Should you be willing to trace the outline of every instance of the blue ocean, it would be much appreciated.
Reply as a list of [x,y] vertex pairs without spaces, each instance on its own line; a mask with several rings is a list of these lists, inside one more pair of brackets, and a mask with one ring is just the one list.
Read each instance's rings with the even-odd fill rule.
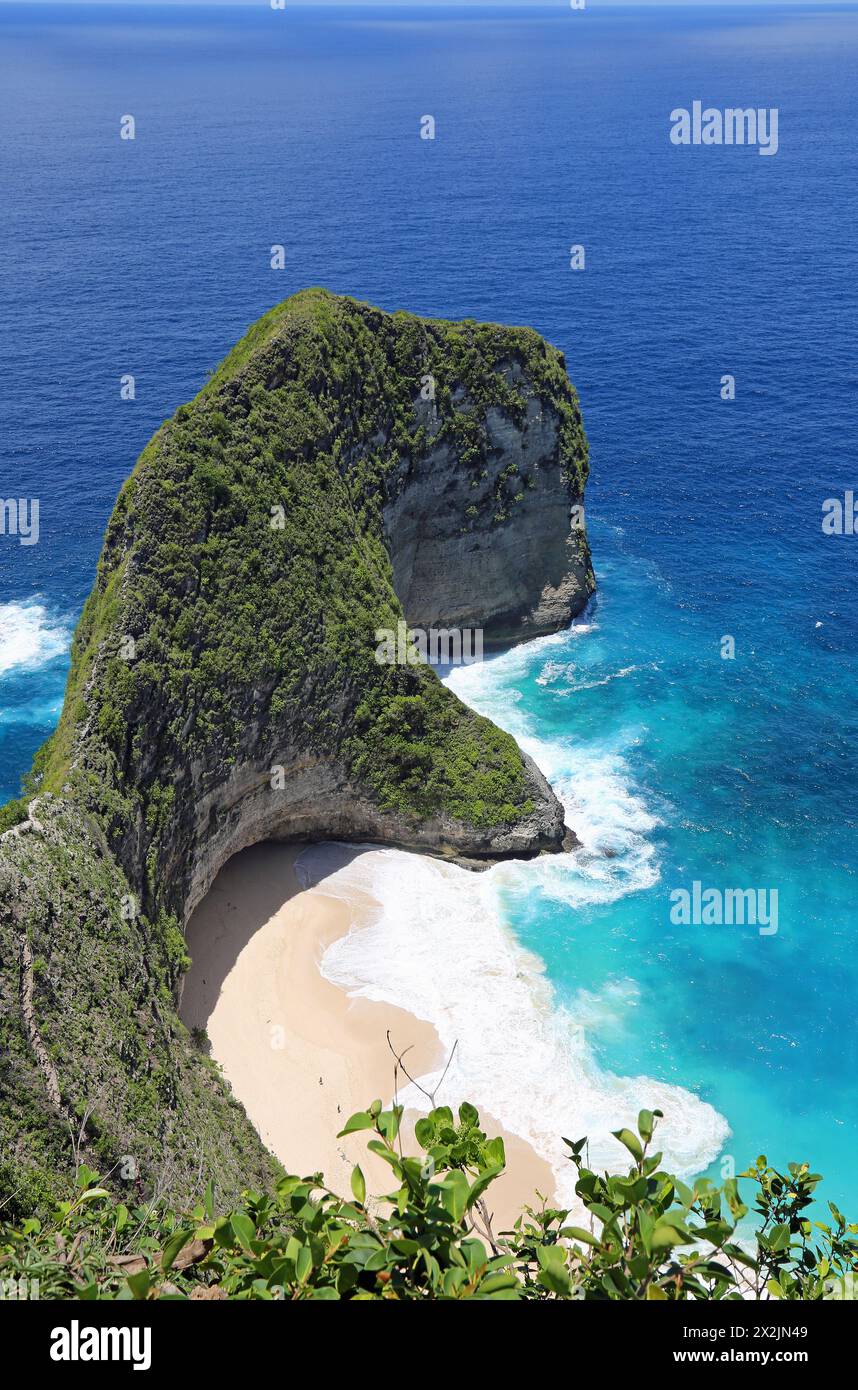
[[[854,1019],[858,987],[855,850],[858,653],[858,537],[822,533],[822,505],[858,484],[852,426],[858,394],[858,12],[843,5],[626,8],[588,6],[315,8],[0,5],[0,114],[4,236],[0,496],[40,500],[38,544],[0,535],[0,799],[11,797],[60,710],[71,633],[88,590],[115,494],[153,430],[196,390],[254,318],[298,288],[318,283],[395,310],[531,324],[565,351],[592,447],[587,520],[600,590],[573,629],[452,674],[451,685],[519,737],[554,783],[584,846],[576,855],[479,876],[507,935],[501,949],[472,904],[459,921],[461,998],[507,989],[506,1077],[482,1077],[489,1094],[539,1101],[542,1128],[577,1136],[663,1091],[673,1105],[671,1151],[686,1170],[738,1171],[763,1150],[772,1162],[809,1159],[845,1211],[858,1210],[858,1049]],[[693,104],[778,109],[779,150],[671,145],[669,113]],[[671,893],[693,885],[776,893],[777,927],[672,922]],[[436,1007],[455,1021],[455,984]],[[423,115],[435,116],[435,140],[418,138]],[[120,140],[120,118],[131,114],[137,138]],[[273,244],[285,247],[285,270],[270,269]],[[570,268],[571,246],[585,248],[585,270]],[[120,379],[132,375],[135,399],[121,399]]]

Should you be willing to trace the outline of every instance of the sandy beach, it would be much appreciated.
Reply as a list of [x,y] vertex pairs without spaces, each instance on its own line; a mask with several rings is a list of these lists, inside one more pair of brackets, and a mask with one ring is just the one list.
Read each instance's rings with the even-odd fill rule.
[[[389,1168],[366,1152],[364,1134],[335,1138],[348,1116],[378,1098],[389,1104],[394,1089],[394,1060],[387,1042],[388,1030],[397,1052],[409,1048],[407,1066],[415,1078],[443,1064],[440,1040],[431,1025],[394,1006],[351,997],[321,976],[319,964],[326,946],[365,922],[373,902],[357,892],[349,902],[325,893],[323,884],[303,890],[294,871],[299,848],[268,843],[249,849],[228,862],[188,925],[188,944],[193,963],[185,981],[180,1014],[187,1027],[205,1029],[213,1055],[266,1144],[289,1171],[305,1174],[321,1171],[329,1187],[348,1196],[351,1168],[360,1161],[371,1195],[390,1190]],[[483,1124],[489,1134],[504,1133],[508,1169],[490,1191],[495,1231],[509,1225],[524,1203],[538,1205],[537,1190],[551,1201],[555,1185],[551,1168],[524,1140],[508,1134],[483,1112]],[[406,1114],[404,1133],[408,1144],[415,1115]]]

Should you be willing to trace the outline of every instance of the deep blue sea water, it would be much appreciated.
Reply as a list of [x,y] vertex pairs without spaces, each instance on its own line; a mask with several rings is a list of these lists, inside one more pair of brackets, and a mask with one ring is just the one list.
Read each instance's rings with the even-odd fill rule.
[[[659,1077],[694,1091],[726,1118],[739,1167],[765,1148],[772,1161],[811,1158],[837,1201],[858,1210],[855,878],[858,537],[822,535],[821,502],[858,484],[855,455],[858,174],[858,12],[838,7],[601,10],[595,0],[584,10],[350,10],[0,6],[0,171],[3,193],[0,495],[41,499],[39,544],[0,537],[0,798],[10,797],[60,710],[69,633],[86,595],[115,493],[153,429],[196,390],[252,320],[295,289],[312,284],[425,314],[531,323],[566,352],[592,445],[587,517],[600,587],[593,609],[571,634],[460,674],[462,692],[536,746],[588,848],[574,868],[504,892],[505,913],[521,942],[542,957],[557,998],[578,1020],[598,1065],[622,1075]],[[779,152],[769,159],[748,148],[676,148],[668,142],[669,112],[700,98],[705,104],[779,108]],[[693,882],[779,892],[779,932],[670,924],[669,892]],[[570,244],[586,246],[586,271],[569,270]],[[286,246],[286,270],[269,269],[271,244]],[[122,374],[135,374],[136,401],[119,399]],[[438,121],[434,142],[417,137],[425,113]],[[124,113],[137,121],[135,142],[118,139]],[[736,400],[719,398],[723,374],[736,376]],[[723,636],[735,637],[735,660],[720,658]]]

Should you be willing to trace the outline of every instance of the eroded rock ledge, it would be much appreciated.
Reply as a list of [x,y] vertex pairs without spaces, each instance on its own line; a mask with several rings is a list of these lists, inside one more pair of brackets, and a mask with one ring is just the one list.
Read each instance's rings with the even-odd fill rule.
[[[20,1131],[16,1159],[32,1165],[62,1142],[69,1113],[86,1114],[86,1138],[111,1153],[136,1153],[148,1177],[185,1196],[193,1178],[172,1137],[183,1116],[195,1115],[209,1172],[219,1165],[234,1188],[242,1165],[257,1174],[268,1160],[240,1113],[215,1129],[199,1117],[223,1087],[189,1047],[172,1005],[183,966],[182,925],[230,855],[262,839],[364,839],[455,857],[470,864],[561,849],[570,842],[561,807],[541,773],[508,736],[461,704],[427,666],[378,664],[376,633],[402,621],[424,628],[480,628],[489,647],[555,631],[582,609],[594,587],[586,536],[569,515],[582,501],[587,465],[582,421],[561,355],[530,330],[393,315],[319,290],[299,294],[256,323],[197,398],[158,431],[120,494],[75,642],[65,705],[58,731],[36,760],[29,788],[39,796],[23,826],[0,839],[0,902],[7,1032],[26,1081],[10,1083],[0,1119]],[[61,1105],[31,1049],[32,1035],[53,1064]],[[12,978],[27,939],[26,990]]]

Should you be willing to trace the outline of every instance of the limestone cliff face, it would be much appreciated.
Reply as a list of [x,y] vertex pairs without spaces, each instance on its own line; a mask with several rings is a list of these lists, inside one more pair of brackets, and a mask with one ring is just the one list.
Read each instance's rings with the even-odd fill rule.
[[574,833],[564,825],[562,809],[541,772],[529,757],[522,753],[523,785],[534,809],[512,824],[481,828],[468,825],[442,810],[421,820],[381,809],[351,784],[342,765],[335,760],[300,757],[283,765],[285,783],[277,796],[271,796],[268,769],[246,766],[197,804],[192,839],[198,847],[189,873],[179,845],[166,869],[187,888],[182,915],[186,921],[228,859],[241,850],[262,841],[317,841],[323,839],[383,844],[452,858],[473,869],[499,858],[528,857],[541,852],[555,852],[574,841]]
[[[29,819],[0,839],[0,932],[8,1035],[33,1099],[32,1139],[15,1141],[20,1163],[55,1154],[73,1116],[93,1112],[85,1136],[105,1155],[136,1153],[146,1177],[187,1196],[190,1167],[174,1150],[183,1115],[200,1117],[221,1085],[189,1047],[173,1006],[183,966],[182,926],[229,856],[258,841],[331,838],[380,842],[479,862],[559,850],[568,840],[562,809],[541,773],[508,736],[461,704],[426,665],[379,663],[377,634],[405,620],[416,627],[482,628],[489,646],[557,630],[582,608],[594,586],[586,536],[570,525],[570,510],[582,502],[587,463],[580,413],[560,354],[530,330],[421,320],[310,290],[279,306],[250,330],[200,395],[157,432],[120,495],[78,631],[61,725],[35,763]],[[222,1170],[233,1187],[242,1164],[255,1174],[268,1160],[233,1106],[229,1124],[200,1124],[204,1168]],[[2,1124],[26,1133],[29,1102],[11,1082]]]
[[486,445],[484,464],[477,477],[461,469],[455,448],[442,437],[440,416],[433,402],[419,402],[418,411],[431,443],[421,459],[404,464],[393,476],[383,513],[396,590],[410,625],[422,628],[481,628],[486,647],[507,645],[559,630],[577,616],[594,590],[594,581],[584,527],[570,526],[571,508],[583,500],[578,478],[564,476],[559,457],[560,417],[549,402],[531,393],[518,360],[500,365],[503,378],[527,400],[520,424],[496,407],[487,409],[485,421]]

